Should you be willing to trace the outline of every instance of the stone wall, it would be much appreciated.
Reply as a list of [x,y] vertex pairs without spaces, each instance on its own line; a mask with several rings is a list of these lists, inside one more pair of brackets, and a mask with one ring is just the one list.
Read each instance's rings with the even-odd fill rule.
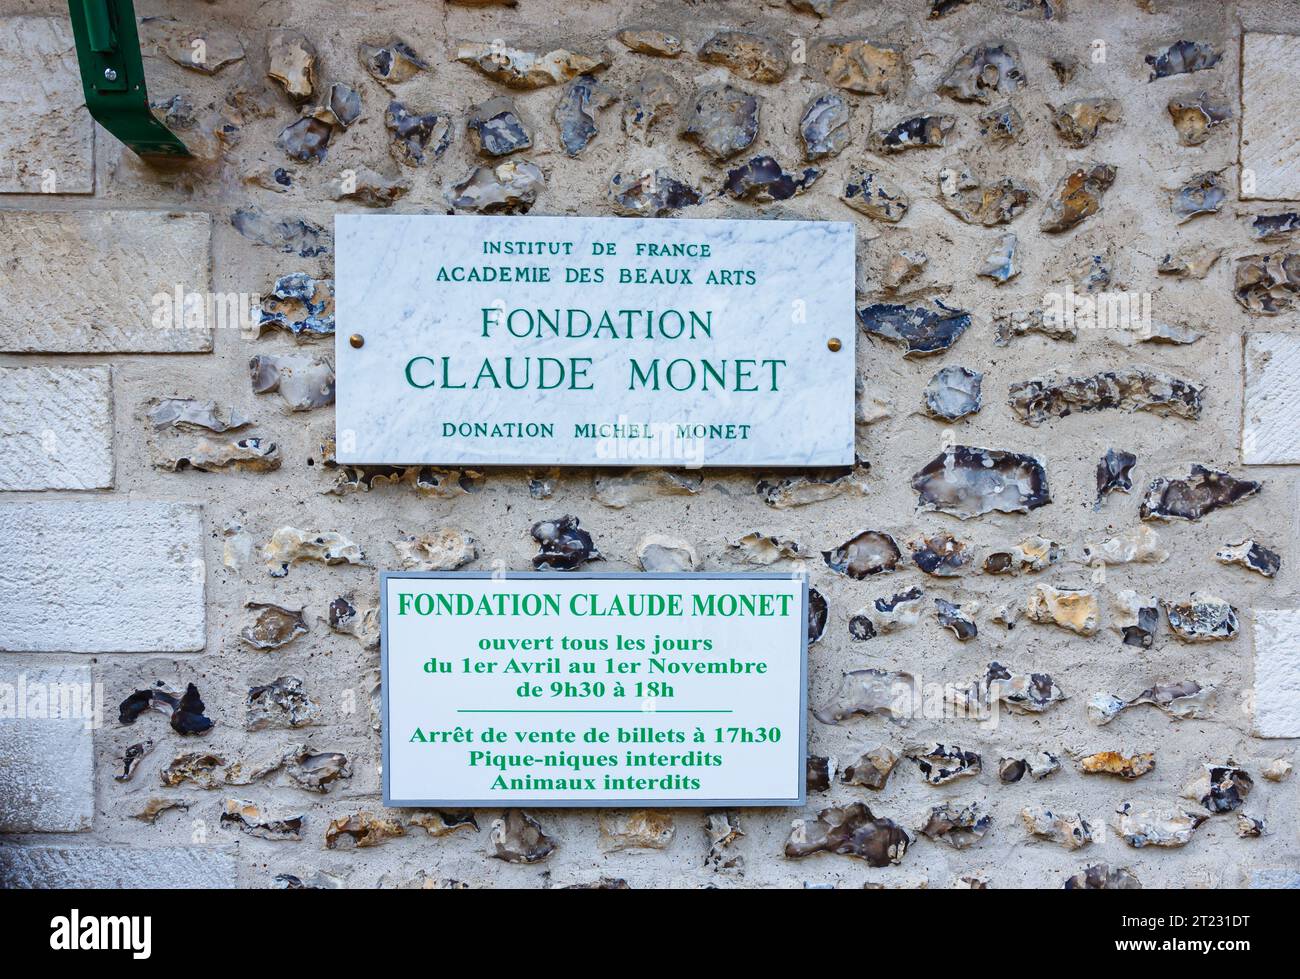
[[[622,880],[633,886],[1058,886],[1090,865],[1107,884],[1195,887],[1294,884],[1300,871],[1296,780],[1288,775],[1300,732],[1300,598],[1295,567],[1300,410],[1299,132],[1289,101],[1300,58],[1293,3],[1150,0],[806,0],[347,4],[139,2],[142,24],[150,97],[198,159],[171,173],[146,168],[84,113],[63,3],[0,0],[0,677],[9,707],[0,724],[0,875],[6,884],[450,885],[543,887]],[[858,233],[860,462],[849,474],[352,471],[332,466],[331,214],[373,207],[442,213],[454,209],[853,221]],[[576,514],[605,557],[595,570],[638,569],[638,543],[655,532],[687,541],[704,569],[805,569],[829,608],[823,637],[810,649],[810,704],[833,705],[846,670],[905,671],[927,690],[968,683],[998,662],[1013,676],[976,689],[1004,703],[995,724],[961,716],[941,698],[905,723],[877,713],[809,724],[813,771],[807,811],[531,812],[555,848],[537,863],[497,859],[522,824],[518,814],[478,811],[473,821],[381,809],[377,723],[376,568],[529,568],[532,524]],[[963,519],[919,508],[913,475],[956,445],[1028,453],[1045,466],[1050,504]],[[786,856],[792,819],[866,820],[856,802],[905,828],[913,845],[889,867],[838,855]],[[904,756],[880,790],[845,782],[842,772],[875,746],[917,756],[938,743],[980,755],[980,771],[935,786]],[[893,573],[841,575],[819,556],[866,530],[889,535],[904,554]],[[102,690],[103,724],[38,717],[41,683]],[[254,317],[166,317],[175,294],[266,297]],[[1098,495],[1097,465],[1109,450],[1132,453],[1131,489]],[[919,618],[858,611],[915,586]],[[1071,293],[1107,314],[1054,319],[1043,304]],[[1276,574],[1261,549],[1236,564],[1215,555],[1248,540],[1281,557]],[[1150,318],[1142,330],[1111,315],[1131,299]],[[1151,688],[1159,706],[1136,704],[1101,725],[1116,704]],[[1193,782],[1214,765],[1211,816]],[[979,372],[981,409],[960,416],[973,376]],[[1149,765],[1133,780],[1085,768]],[[961,606],[950,628],[938,620],[935,598]],[[740,542],[753,533],[795,543],[788,549]],[[859,540],[860,572],[884,538]]]

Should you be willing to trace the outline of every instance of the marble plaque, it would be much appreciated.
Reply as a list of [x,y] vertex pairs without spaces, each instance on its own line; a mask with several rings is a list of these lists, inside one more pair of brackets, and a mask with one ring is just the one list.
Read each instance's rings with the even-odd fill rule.
[[854,462],[855,292],[854,233],[850,223],[827,222],[405,215],[339,215],[335,218],[337,326],[337,460],[349,464],[664,466],[841,466]]

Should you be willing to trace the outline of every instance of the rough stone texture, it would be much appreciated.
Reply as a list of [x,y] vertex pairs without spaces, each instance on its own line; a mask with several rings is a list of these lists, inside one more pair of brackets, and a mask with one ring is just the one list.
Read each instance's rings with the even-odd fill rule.
[[[94,731],[96,819],[82,858],[120,861],[139,851],[158,880],[152,847],[214,849],[224,796],[249,799],[273,814],[305,813],[301,843],[238,837],[239,884],[268,887],[280,873],[360,888],[419,880],[533,888],[623,878],[633,887],[948,886],[970,876],[996,887],[1055,887],[1093,862],[1128,868],[1147,887],[1224,887],[1300,868],[1294,779],[1273,784],[1258,775],[1273,758],[1295,759],[1300,742],[1253,736],[1252,610],[1300,608],[1294,466],[1241,467],[1245,333],[1296,330],[1295,315],[1260,319],[1231,296],[1238,257],[1298,249],[1295,241],[1253,241],[1250,218],[1293,208],[1238,199],[1241,32],[1296,32],[1295,3],[1280,0],[1078,1],[1051,21],[1012,14],[1004,0],[974,0],[933,21],[920,0],[837,3],[822,21],[781,0],[521,2],[477,6],[397,0],[358,17],[346,5],[227,2],[178,7],[237,37],[249,58],[207,76],[145,51],[151,99],[188,99],[195,124],[177,131],[220,166],[153,172],[100,132],[93,200],[7,197],[1,217],[64,228],[70,204],[110,212],[134,254],[116,280],[68,253],[45,257],[76,302],[33,291],[11,263],[34,260],[0,238],[0,296],[24,309],[0,306],[0,338],[70,338],[59,353],[0,356],[4,367],[111,365],[117,406],[116,481],[109,499],[201,502],[203,531],[186,537],[208,562],[208,644],[200,655],[97,654],[109,706],[157,681],[196,684],[216,727],[200,738],[180,738],[157,711]],[[213,289],[264,293],[285,274],[332,279],[332,215],[363,207],[330,195],[346,169],[411,183],[393,211],[443,210],[445,191],[481,163],[463,130],[469,107],[509,94],[534,132],[528,157],[546,176],[530,214],[611,215],[610,177],[661,171],[702,194],[674,217],[853,221],[857,234],[859,304],[939,302],[971,312],[973,324],[950,349],[919,360],[864,336],[857,345],[860,468],[840,492],[827,473],[788,473],[801,506],[776,506],[756,488],[770,473],[704,470],[689,489],[657,472],[641,478],[620,510],[601,503],[592,470],[361,473],[329,466],[321,443],[333,433],[333,406],[292,414],[277,394],[253,395],[246,371],[253,355],[320,357],[331,341],[215,330],[209,355],[83,354],[87,310],[119,329],[139,272],[175,262],[174,250],[128,232],[157,211],[212,214]],[[558,847],[542,864],[516,865],[490,857],[494,809],[474,813],[479,825],[436,839],[415,830],[363,851],[323,849],[328,821],[363,811],[405,820],[380,804],[373,631],[331,632],[330,605],[345,595],[362,623],[377,601],[376,569],[397,567],[396,542],[454,526],[479,542],[465,570],[527,569],[537,550],[528,528],[570,512],[596,537],[606,571],[638,571],[638,543],[664,533],[693,545],[702,571],[805,570],[828,604],[826,632],[810,653],[808,703],[827,704],[848,669],[905,671],[936,685],[967,683],[995,660],[1013,673],[1045,672],[1070,698],[1037,715],[1000,714],[996,727],[937,713],[897,725],[881,715],[807,726],[810,753],[846,762],[878,743],[901,757],[909,742],[956,744],[983,755],[983,772],[945,787],[929,786],[904,762],[879,792],[834,780],[802,809],[743,809],[730,824],[743,830],[710,865],[704,811],[676,810],[674,841],[651,853],[601,852],[598,811],[530,810]],[[1229,821],[1209,820],[1182,849],[1132,849],[1112,835],[1075,854],[1028,840],[1018,821],[1026,805],[1079,813],[1098,826],[1138,789],[1143,806],[1170,805],[1203,765],[1231,757],[1256,777],[1250,813],[1269,820],[1269,837],[1238,840]],[[564,155],[553,116],[564,86],[515,91],[454,58],[460,41],[610,54],[600,83],[625,94],[656,71],[681,94],[641,140],[621,129],[626,102],[597,116],[598,133],[577,159]],[[936,803],[979,804],[994,820],[980,844],[962,851],[921,839],[896,866],[876,868],[846,856],[783,857],[791,821],[866,798],[876,814],[912,829]],[[1047,466],[1053,502],[1026,514],[988,514],[965,521],[917,510],[910,477],[951,443],[1033,454]],[[1111,410],[1020,425],[1006,404],[1008,386],[1026,379],[1143,366],[1207,386],[1199,420]],[[269,473],[159,471],[141,407],[154,398],[194,398],[240,414],[280,447],[283,466]],[[1199,520],[1159,525],[1163,562],[1090,567],[1080,545],[1133,532],[1147,482],[1195,463],[1264,481],[1262,493]],[[291,161],[274,141],[300,114],[263,71],[269,34],[299,29],[319,51],[320,88],[341,81],[360,92],[362,112],[316,164]],[[763,154],[792,171],[804,155],[798,126],[809,100],[833,92],[851,107],[845,151],[817,161],[825,175],[798,197],[768,205],[718,195],[728,169]],[[183,751],[213,752],[247,767],[310,740],[313,750],[346,752],[354,775],[323,794],[303,791],[281,772],[228,791],[159,788],[159,772]],[[1152,320],[1202,332],[1194,344],[1148,343],[1115,325],[1019,334],[997,347],[991,324],[1067,293],[1149,298]],[[1115,592],[1172,600],[1209,592],[1238,608],[1242,635],[1221,643],[1188,647],[1161,624],[1150,649],[1123,646],[1111,608]],[[946,530],[966,540],[977,560],[957,576],[935,579],[908,561],[893,574],[857,581],[833,574],[819,555],[869,528],[904,542]],[[759,135],[728,167],[680,137],[695,92],[722,83],[762,96]],[[724,29],[808,42],[809,58],[776,83],[750,83],[693,56],[705,39]],[[1010,178],[1036,196],[1004,229],[968,225],[941,206],[938,174],[957,157],[991,183]],[[934,91],[950,66],[974,45],[1006,41],[1018,50],[1025,84],[990,104],[959,102]],[[900,51],[902,76],[886,95],[862,95],[828,84],[818,38],[865,39]],[[1059,236],[1038,229],[1044,202],[1067,167],[1093,160],[1118,168],[1101,211]],[[258,550],[283,525],[341,534],[361,545],[371,566],[299,563],[286,578],[270,578]],[[1098,730],[1086,706],[1099,690],[1129,699],[1157,682],[1213,684],[1218,703],[1195,722],[1137,706]],[[402,169],[389,155],[384,109],[396,97],[416,112],[445,114],[456,136],[439,159]],[[1096,591],[1104,620],[1091,638],[1025,620],[1025,600],[1037,583]],[[315,726],[244,731],[247,691],[292,675],[321,707]],[[922,394],[935,372],[956,365],[983,372],[983,409],[953,423],[926,417]],[[913,204],[897,225],[868,218],[839,200],[852,167],[876,166]],[[878,157],[865,149],[873,132],[922,111],[957,117],[944,147]],[[1082,153],[1063,148],[1047,107],[1085,98],[1115,98],[1124,110]],[[272,653],[239,640],[252,600],[303,610],[311,631]],[[1235,112],[1198,146],[1181,145],[1166,106],[1203,90],[1220,93]],[[847,626],[856,610],[913,587],[925,589],[919,621],[863,642]],[[430,65],[389,92],[360,64],[358,46],[401,37]],[[1143,55],[1183,38],[1215,43],[1225,54],[1214,69],[1152,81]],[[1077,773],[1071,755],[1110,748],[1155,750],[1159,764],[1137,783]],[[1037,536],[1062,543],[1062,560],[1037,573],[983,575],[983,556]],[[1178,225],[1168,195],[1194,174],[1216,171],[1229,196],[1219,211]],[[1221,547],[1250,538],[1279,551],[1283,566],[1272,580],[1214,560]],[[1132,491],[1096,499],[1096,463],[1111,448],[1136,454]],[[975,274],[1003,230],[1017,235],[1020,275],[1001,286]],[[613,39],[626,27],[663,31],[682,39],[678,58],[639,55]],[[1061,757],[1061,772],[1001,785],[997,761],[1045,752]],[[979,634],[964,645],[936,622],[934,598],[974,607]],[[792,555],[760,568],[755,552],[726,545],[753,532],[799,545]],[[1159,273],[1163,258],[1223,250],[1201,278]],[[157,742],[130,782],[113,781],[123,751],[147,738]],[[251,206],[266,215],[265,241],[236,232],[230,215]],[[191,804],[148,825],[131,816],[162,795]],[[10,627],[10,554],[0,543],[0,630]],[[239,104],[237,142],[210,138],[229,97]],[[1063,84],[1048,63],[1067,56],[1079,63]],[[1288,121],[1289,80],[1269,96]],[[37,9],[30,0],[0,0],[0,12]],[[1016,119],[1009,139],[982,115]],[[208,843],[192,844],[196,819],[208,827]],[[1091,60],[1094,40],[1106,41],[1106,62]],[[29,502],[32,494],[7,492],[0,504]],[[14,837],[0,852],[42,842]],[[166,430],[168,439],[219,436]],[[109,543],[90,552],[104,566]]]
[[[0,659],[0,689],[14,692],[16,716],[0,716],[0,833],[82,832],[91,829],[94,804],[92,710],[84,710],[91,683],[91,670],[86,667],[49,668]],[[19,701],[19,691],[27,695]]]
[[210,289],[210,217],[199,213],[130,211],[64,211],[56,212],[0,212],[0,297],[0,351],[87,353],[112,352],[178,352],[211,350],[211,324],[165,329],[153,324],[157,296],[165,297],[170,307],[176,288],[205,297]]
[[23,16],[0,17],[0,75],[6,82],[0,89],[0,193],[88,194],[94,192],[94,158],[95,124],[86,108],[70,25],[64,9],[62,17]]
[[1263,465],[1300,463],[1300,334],[1273,332],[1251,332],[1246,335],[1245,354],[1246,389],[1242,425],[1242,457],[1245,464]]
[[235,854],[231,848],[215,846],[26,846],[0,844],[0,887],[24,889],[127,889],[147,887],[169,889],[228,888],[236,886],[238,875]]
[[1300,73],[1300,36],[1293,34],[1246,32],[1242,44],[1242,76],[1241,167],[1253,173],[1253,189],[1243,180],[1242,197],[1269,199],[1300,199],[1300,129],[1296,126],[1293,104],[1293,81]]
[[1300,610],[1279,610],[1257,609],[1254,614],[1254,697],[1255,731],[1258,736],[1268,738],[1300,738]]
[[6,611],[0,619],[0,651],[79,652],[83,653],[193,651],[204,647],[204,578],[201,508],[195,504],[81,500],[56,502],[0,503],[0,592],[5,595]]
[[110,369],[106,367],[72,368],[48,367],[0,367],[0,490],[99,489],[111,487],[113,480],[113,407]]

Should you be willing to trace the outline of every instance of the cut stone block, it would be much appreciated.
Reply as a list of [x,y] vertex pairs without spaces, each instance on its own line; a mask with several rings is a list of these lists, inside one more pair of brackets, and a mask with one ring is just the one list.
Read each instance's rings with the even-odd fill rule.
[[1300,133],[1295,125],[1291,99],[1294,80],[1300,73],[1300,35],[1247,32],[1242,39],[1242,112],[1240,157],[1243,174],[1241,198],[1300,200]]
[[125,352],[207,352],[213,348],[210,322],[186,326],[173,312],[176,291],[209,296],[211,272],[211,218],[207,214],[130,211],[0,212],[0,297],[0,351],[86,353]]
[[0,490],[99,489],[112,487],[114,474],[113,437],[114,432],[111,372],[108,367],[37,367],[0,367]]
[[208,888],[232,888],[238,883],[235,853],[227,847],[208,847],[40,846],[0,845],[0,888],[46,889],[57,888],[115,889],[148,888],[179,889]]
[[1251,889],[1300,889],[1300,871],[1284,868],[1265,868],[1252,870],[1250,884]]
[[15,16],[0,18],[0,77],[6,81],[0,88],[0,193],[90,194],[94,189],[94,122],[84,104],[84,97],[70,24],[67,17]]
[[105,500],[0,503],[0,595],[4,595],[4,613],[0,617],[0,650],[48,652],[176,652],[200,650],[205,643],[203,532],[200,506],[194,504]]
[[91,830],[94,801],[92,725],[98,722],[89,667],[28,669],[17,663],[0,661],[0,833],[75,832]]
[[1300,610],[1255,610],[1254,617],[1254,723],[1256,736],[1263,738],[1300,738]]
[[1244,464],[1279,464],[1300,463],[1300,335],[1276,332],[1253,332],[1246,335],[1245,361],[1246,377],[1242,440],[1242,454]]

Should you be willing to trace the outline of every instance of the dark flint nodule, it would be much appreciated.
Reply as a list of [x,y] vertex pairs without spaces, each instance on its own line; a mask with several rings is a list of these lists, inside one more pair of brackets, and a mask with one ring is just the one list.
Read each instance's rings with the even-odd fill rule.
[[357,608],[344,597],[338,597],[331,601],[328,607],[328,622],[330,629],[337,631],[346,627],[354,620],[358,613]]
[[619,213],[630,216],[660,217],[674,213],[684,207],[699,205],[704,199],[696,189],[659,170],[647,174],[619,173],[611,177],[609,193]]
[[1072,81],[1079,68],[1079,63],[1076,58],[1067,55],[1054,57],[1049,60],[1049,65],[1059,84],[1063,86]]
[[980,114],[979,119],[981,126],[981,135],[1000,140],[1006,140],[1015,139],[1021,131],[1023,124],[1022,118],[1012,104],[1008,102],[985,111]]
[[832,773],[830,760],[828,757],[809,754],[807,758],[806,780],[807,790],[811,792],[824,792],[830,789],[832,781]]
[[546,859],[555,849],[555,842],[544,833],[539,822],[525,811],[512,809],[505,812],[492,831],[493,856],[508,863],[525,864],[535,863]]
[[[1030,673],[1017,676],[1001,663],[995,661],[988,664],[983,681],[985,692],[990,695],[996,695],[1011,708],[1022,712],[1037,713],[1047,709],[1065,698],[1064,693],[1056,685],[1051,675],[1044,673]],[[1006,685],[999,684],[999,690],[992,689],[1000,681],[1008,681]],[[1020,683],[1021,676],[1024,682]]]
[[846,765],[841,771],[840,780],[843,784],[856,785],[876,790],[883,789],[898,759],[888,747],[878,746],[864,752],[855,760]]
[[816,820],[801,819],[792,831],[784,849],[786,857],[800,858],[821,852],[864,858],[871,867],[884,867],[901,862],[912,840],[907,833],[892,820],[874,815],[865,803],[856,802],[842,807],[833,807],[820,811]]
[[759,125],[759,98],[754,95],[725,84],[706,88],[698,92],[692,104],[692,110],[682,134],[684,138],[693,141],[712,158],[719,161],[731,158],[749,147],[757,137]]
[[290,609],[270,603],[248,602],[244,608],[257,612],[254,622],[240,631],[241,638],[255,648],[265,650],[277,649],[286,645],[301,635],[307,634],[309,630],[307,623],[303,616],[304,609]]
[[1010,12],[1051,21],[1064,13],[1065,0],[1000,0],[1002,7]]
[[953,63],[938,87],[938,92],[960,101],[975,101],[989,104],[994,93],[1005,95],[1015,92],[1025,83],[1025,77],[1019,66],[1019,54],[1015,46],[1008,42],[991,42],[971,47]]
[[965,750],[955,745],[950,746],[937,743],[925,749],[923,753],[910,754],[906,756],[916,763],[925,781],[932,785],[939,785],[961,777],[977,775],[981,770],[981,759],[977,753]]
[[129,781],[132,777],[141,760],[153,750],[154,742],[149,739],[144,741],[127,746],[124,751],[121,761],[122,770],[113,776],[116,781],[122,782]]
[[891,572],[896,569],[902,555],[894,539],[887,533],[869,530],[861,532],[836,548],[821,552],[826,564],[834,572],[859,580],[873,575]]
[[404,42],[394,38],[387,45],[381,46],[362,45],[360,53],[363,64],[375,79],[385,83],[399,83],[408,79],[418,72],[428,68],[428,63]]
[[923,509],[946,512],[965,519],[992,511],[1024,513],[1052,502],[1042,462],[1032,456],[1001,450],[991,450],[978,447],[957,445],[945,450],[913,476],[911,487],[918,492],[918,506]]
[[1140,606],[1137,611],[1137,624],[1123,627],[1122,640],[1123,644],[1143,648],[1151,648],[1154,638],[1159,626],[1159,608],[1152,606]]
[[893,595],[887,598],[882,596],[876,599],[873,604],[877,611],[884,613],[891,612],[903,603],[916,601],[925,595],[920,587],[914,586],[904,591]]
[[1061,178],[1049,198],[1040,219],[1040,229],[1047,232],[1061,232],[1071,229],[1099,211],[1105,194],[1114,182],[1118,170],[1111,164],[1097,163],[1076,167]]
[[956,124],[956,117],[944,114],[927,114],[913,116],[902,120],[889,129],[877,133],[874,143],[886,152],[899,152],[911,149],[936,148],[944,146],[948,136]]
[[906,357],[931,355],[950,348],[972,324],[970,312],[952,308],[936,300],[933,308],[900,304],[880,303],[870,305],[858,311],[858,319],[863,331],[906,346]]
[[1193,464],[1187,477],[1159,477],[1152,481],[1140,508],[1140,516],[1142,520],[1164,519],[1181,519],[1194,521],[1211,512],[1230,506],[1261,491],[1262,482],[1238,479],[1225,472],[1211,469],[1200,464]]
[[931,415],[944,420],[956,420],[978,412],[981,407],[981,388],[983,376],[980,372],[956,365],[950,365],[941,369],[933,375],[924,392],[926,405]]
[[1132,489],[1131,472],[1137,460],[1136,454],[1110,448],[1099,461],[1096,472],[1097,494],[1098,506],[1106,495],[1116,492],[1127,492]]
[[250,687],[245,699],[246,713],[246,729],[252,731],[281,726],[297,728],[313,724],[320,711],[319,705],[304,692],[302,679],[294,676],[280,676],[267,684]]
[[1102,371],[1088,377],[1036,378],[1010,384],[1008,402],[1017,418],[1025,424],[1036,427],[1051,417],[1063,418],[1073,413],[1117,409],[1128,411],[1147,410],[1163,415],[1171,414],[1190,420],[1200,418],[1202,386],[1160,371],[1137,368],[1122,368],[1115,370]]
[[910,198],[890,180],[871,166],[863,164],[855,164],[849,170],[841,198],[850,207],[874,219],[888,223],[897,223],[905,216],[910,206]]
[[1276,315],[1294,310],[1300,301],[1300,253],[1279,251],[1268,254],[1249,255],[1237,259],[1235,267],[1233,293],[1239,304],[1249,312],[1262,315]]
[[360,117],[362,105],[360,94],[352,87],[343,83],[336,82],[331,85],[328,103],[328,108],[341,127],[346,129]]
[[1144,61],[1152,69],[1148,80],[1153,81],[1167,77],[1214,68],[1222,58],[1222,51],[1207,42],[1195,42],[1187,40],[1179,40],[1160,53],[1145,55]]
[[335,327],[334,308],[334,285],[331,279],[317,279],[304,272],[295,272],[280,277],[275,280],[270,296],[264,296],[258,308],[258,327],[272,326],[290,332],[296,339],[333,335]]
[[1237,563],[1267,578],[1274,578],[1280,569],[1281,557],[1277,552],[1252,540],[1244,543],[1248,546],[1238,545],[1221,552],[1218,556],[1221,561]]
[[876,635],[876,629],[868,616],[858,614],[851,617],[848,624],[849,633],[852,639],[862,641],[873,639]]
[[1253,778],[1244,770],[1231,765],[1206,766],[1209,788],[1208,793],[1199,799],[1200,804],[1212,812],[1220,813],[1233,811],[1243,805],[1253,786]]
[[588,560],[595,560],[601,557],[590,534],[580,528],[578,517],[565,515],[555,520],[538,522],[531,529],[530,534],[540,546],[540,553],[533,558],[533,568],[564,571],[576,569]]
[[272,218],[255,205],[236,209],[231,216],[231,224],[245,238],[287,254],[296,254],[302,258],[311,258],[328,253],[330,249],[324,228],[300,218]]
[[977,843],[988,831],[992,823],[992,815],[980,813],[978,803],[959,808],[949,802],[933,807],[924,825],[918,827],[918,832],[932,840],[944,842],[958,849],[964,849]]
[[1172,204],[1172,211],[1181,222],[1202,214],[1212,214],[1218,212],[1228,198],[1228,191],[1217,173],[1212,171],[1206,171],[1193,176],[1177,189]]
[[936,614],[940,625],[950,629],[958,640],[965,642],[975,638],[978,632],[975,621],[962,613],[961,606],[941,598],[935,598]]
[[1205,91],[1192,95],[1171,98],[1166,107],[1182,145],[1199,146],[1210,138],[1212,130],[1233,118],[1233,109],[1228,100],[1220,95]]
[[1028,762],[1024,759],[1004,758],[999,761],[999,780],[1005,784],[1013,784],[1018,782],[1028,773]]
[[408,166],[420,166],[430,157],[435,161],[441,157],[450,143],[453,133],[447,117],[437,112],[423,114],[412,112],[400,101],[391,101],[385,113],[385,124],[390,133],[390,144],[398,161]]
[[1273,240],[1287,238],[1300,229],[1300,213],[1292,211],[1274,214],[1256,216],[1251,223],[1252,234],[1257,240]]
[[928,15],[929,19],[939,19],[970,3],[972,0],[931,0],[929,13]]
[[593,75],[584,74],[568,82],[562,91],[554,113],[554,117],[560,132],[561,143],[568,157],[576,157],[598,133],[595,119],[595,112],[609,103],[609,93]]
[[305,116],[286,127],[280,134],[276,143],[293,159],[300,162],[319,162],[325,159],[327,149],[333,130],[329,124],[312,116]]
[[1209,596],[1198,598],[1194,596],[1186,601],[1162,601],[1170,627],[1181,639],[1190,642],[1221,641],[1234,638],[1239,633],[1239,618],[1236,610],[1232,605]]
[[495,157],[503,156],[532,147],[531,137],[522,121],[512,100],[504,96],[497,96],[471,108],[466,121],[467,128],[474,136],[480,150],[483,154]]
[[851,110],[846,100],[837,94],[832,93],[819,96],[809,103],[801,119],[800,134],[804,145],[806,160],[813,161],[837,155],[847,146],[851,138],[849,125]]
[[940,532],[933,535],[911,542],[912,549],[911,556],[918,568],[928,574],[936,576],[949,576],[957,574],[971,562],[971,556],[966,542],[959,540],[948,532]]
[[1099,863],[1085,868],[1082,872],[1067,879],[1063,885],[1063,889],[1141,889],[1141,885],[1137,877],[1125,868],[1117,868],[1113,870],[1107,864]]
[[829,619],[829,608],[827,600],[817,589],[809,587],[808,592],[808,640],[809,644],[815,643],[823,637]]
[[152,707],[170,714],[170,723],[173,730],[182,735],[200,734],[210,729],[214,722],[204,715],[205,706],[195,685],[189,682],[184,694],[178,697],[159,686],[134,692],[122,702],[119,709],[119,722],[124,725],[131,725],[146,710]]
[[821,170],[812,167],[806,168],[798,175],[783,171],[775,159],[769,156],[758,156],[728,172],[724,186],[728,194],[737,199],[763,203],[786,200],[803,192],[821,176]]

